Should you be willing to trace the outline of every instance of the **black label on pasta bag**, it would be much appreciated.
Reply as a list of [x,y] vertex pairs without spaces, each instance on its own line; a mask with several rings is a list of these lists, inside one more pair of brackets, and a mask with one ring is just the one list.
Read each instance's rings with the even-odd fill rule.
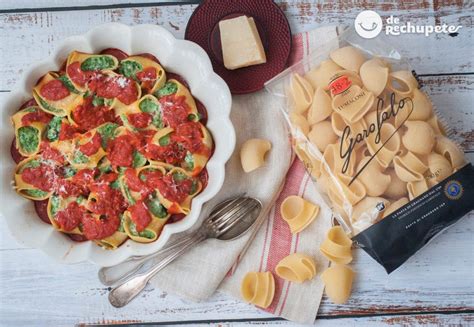
[[458,171],[377,223],[355,236],[353,240],[390,273],[395,270],[445,228],[455,223],[462,217],[474,209],[474,169],[472,164],[468,164]]

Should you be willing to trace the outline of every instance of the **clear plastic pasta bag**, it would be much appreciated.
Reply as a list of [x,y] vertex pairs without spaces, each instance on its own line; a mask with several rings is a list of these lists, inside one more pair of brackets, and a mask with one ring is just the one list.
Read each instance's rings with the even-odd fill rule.
[[397,51],[379,39],[361,39],[353,29],[348,29],[335,40],[324,45],[268,82],[265,86],[269,92],[282,99],[281,110],[290,127],[294,150],[314,179],[318,188],[333,210],[334,216],[353,240],[386,269],[388,273],[396,269],[444,228],[454,223],[474,208],[474,170],[458,145],[449,138],[450,131],[440,118],[426,93],[421,89],[408,64]]

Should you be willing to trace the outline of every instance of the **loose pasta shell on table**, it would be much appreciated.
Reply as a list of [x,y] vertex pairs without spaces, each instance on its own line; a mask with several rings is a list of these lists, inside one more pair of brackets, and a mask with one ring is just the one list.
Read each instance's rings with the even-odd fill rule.
[[383,123],[380,129],[380,133],[375,132],[370,134],[366,139],[367,147],[371,155],[375,157],[377,161],[383,168],[387,168],[391,163],[393,159],[397,154],[400,148],[401,143],[399,134],[394,126],[388,123]]
[[397,71],[389,74],[388,82],[387,85],[387,89],[392,92],[396,94],[398,97],[402,98],[410,96],[414,90],[418,88],[418,84],[416,80],[413,76],[410,71]]
[[329,117],[332,113],[331,98],[323,88],[320,87],[316,89],[313,97],[313,101],[308,112],[307,118],[310,125],[317,123],[324,120]]
[[406,149],[416,154],[423,155],[427,155],[432,152],[432,150],[435,144],[435,135],[433,130],[429,124],[423,121],[407,121],[405,124],[407,130],[402,138],[402,142]]
[[406,182],[400,179],[394,169],[388,169],[385,173],[390,176],[391,182],[390,180],[390,185],[383,194],[386,197],[393,199],[403,197],[408,194],[407,193]]
[[379,196],[383,194],[388,188],[391,183],[391,179],[390,175],[383,173],[383,168],[379,165],[377,161],[372,159],[371,157],[364,157],[359,163],[357,167],[357,172],[362,171],[357,178],[361,181],[367,191],[367,195],[372,196]]
[[247,302],[263,308],[267,308],[271,303],[273,299],[275,290],[275,283],[273,275],[269,272],[248,272],[245,276],[241,284],[241,294],[245,302]]
[[326,294],[334,304],[342,304],[346,302],[349,298],[351,293],[353,280],[354,276],[354,272],[348,267],[344,265],[336,264],[328,268],[322,273],[321,277],[323,282],[325,286],[325,290]]
[[351,218],[352,225],[355,233],[360,232],[371,226],[375,223],[381,218],[384,211],[391,203],[386,199],[381,197],[366,197],[359,202],[359,203],[355,205]]
[[396,174],[402,181],[406,182],[410,182],[422,180],[425,176],[423,174],[428,168],[423,161],[419,159],[416,155],[411,152],[407,152],[404,156],[396,156],[393,161],[394,167]]
[[298,113],[302,113],[306,111],[311,104],[313,97],[314,90],[312,86],[305,78],[295,72],[290,79],[290,97],[292,105],[293,111]]
[[298,133],[299,132],[306,136],[309,133],[310,129],[310,125],[307,120],[303,115],[293,112],[292,111],[289,115],[290,122],[293,124],[293,128],[297,131],[295,132],[296,136],[295,134],[296,137]]
[[428,185],[426,180],[424,179],[423,179],[419,181],[409,182],[407,183],[407,187],[410,201],[425,192],[429,189],[429,185]]
[[431,102],[425,93],[418,89],[414,89],[412,97],[413,107],[413,111],[407,120],[427,120],[431,115],[433,111]]
[[443,180],[449,176],[453,173],[453,169],[450,162],[443,156],[439,154],[435,153],[428,154],[427,160],[428,164],[428,168],[431,173],[429,177],[437,182],[433,184],[435,184]]
[[372,106],[374,102],[374,94],[356,85],[352,85],[346,92],[341,93],[334,96],[332,102],[332,106],[333,110],[341,115],[346,122],[353,123],[364,117],[364,116],[369,110]]
[[327,59],[329,60],[322,61],[318,67],[314,68],[307,73],[305,77],[311,84],[315,89],[319,87],[326,89],[328,86],[332,76],[338,71],[342,70],[344,69],[332,61],[333,60]]
[[316,274],[316,265],[313,258],[305,254],[301,253],[294,253],[282,259],[277,265],[275,269],[276,274],[281,278],[292,282],[301,283],[307,280],[311,280]]
[[249,139],[242,145],[240,153],[241,162],[243,169],[246,173],[250,172],[264,165],[266,153],[271,149],[271,144],[268,140],[262,139]]
[[323,255],[331,261],[340,264],[347,264],[351,262],[353,257],[352,256],[351,248],[352,246],[352,241],[347,235],[344,231],[341,226],[334,226],[329,230],[325,239],[321,245],[320,250]]
[[360,68],[366,59],[362,52],[356,48],[352,46],[345,46],[335,50],[330,53],[330,58],[337,64],[345,69],[356,72],[358,73]]
[[319,212],[319,206],[312,203],[306,200],[299,196],[293,195],[288,197],[282,202],[280,210],[281,215],[283,220],[285,220],[288,224],[292,233],[294,234],[300,232],[308,226],[315,219]]
[[360,69],[360,75],[365,88],[371,92],[376,96],[380,95],[385,88],[387,84],[390,69],[388,64],[383,60],[379,58],[373,58],[363,63]]
[[308,138],[312,144],[313,144],[322,152],[324,152],[326,148],[329,144],[335,144],[339,137],[335,134],[329,121],[323,121],[313,125],[308,135]]
[[403,197],[398,200],[390,204],[385,210],[383,216],[383,218],[387,217],[389,215],[405,205],[409,202],[409,199],[405,197]]
[[458,169],[462,167],[466,164],[466,160],[464,154],[460,148],[456,144],[446,137],[442,136],[436,136],[436,142],[435,151],[440,154],[444,156],[450,162],[453,169]]

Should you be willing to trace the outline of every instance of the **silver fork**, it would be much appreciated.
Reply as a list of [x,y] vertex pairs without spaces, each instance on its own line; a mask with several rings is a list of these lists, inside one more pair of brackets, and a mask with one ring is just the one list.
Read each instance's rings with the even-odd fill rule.
[[[111,286],[119,284],[126,280],[128,277],[137,272],[148,262],[152,259],[170,252],[187,244],[194,236],[194,234],[199,232],[199,228],[197,231],[186,236],[169,246],[149,255],[141,256],[134,256],[119,264],[114,266],[100,268],[98,272],[99,281],[106,286]],[[207,219],[213,221],[228,210],[234,206],[238,206],[241,202],[247,199],[241,194],[225,203],[216,209],[212,211],[210,215]]]
[[[109,301],[115,307],[122,307],[126,305],[142,291],[153,276],[174,260],[193,246],[206,239],[211,238],[219,238],[229,231],[235,226],[247,215],[256,209],[262,207],[260,201],[249,197],[241,197],[233,200],[221,207],[218,206],[203,223],[198,230],[184,241],[180,243],[180,248],[173,250],[155,265],[145,272],[138,274],[111,290],[109,294]],[[252,225],[248,225],[245,229],[239,231],[238,235],[243,234]]]

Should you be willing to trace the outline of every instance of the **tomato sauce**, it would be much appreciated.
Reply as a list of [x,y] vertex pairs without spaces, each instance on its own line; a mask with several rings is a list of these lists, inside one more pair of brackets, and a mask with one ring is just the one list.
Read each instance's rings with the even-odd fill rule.
[[56,101],[60,100],[68,96],[70,93],[66,86],[59,80],[52,80],[46,83],[47,84],[42,85],[39,92],[41,96],[47,100]]
[[14,137],[11,144],[10,149],[11,156],[15,163],[17,164],[23,160],[27,158],[23,156],[22,156],[16,146],[16,137]]
[[141,86],[144,90],[144,91],[148,93],[153,87],[157,78],[157,75],[156,68],[152,67],[148,67],[141,71],[136,73],[136,77],[140,82]]
[[128,120],[133,127],[138,128],[145,128],[149,126],[152,120],[152,116],[150,114],[146,113],[133,113],[127,115]]
[[125,134],[117,137],[109,142],[107,146],[107,156],[109,160],[113,166],[131,167],[133,163],[133,155],[134,149],[138,146],[136,138],[129,134]]
[[174,95],[168,95],[163,97],[159,100],[161,107],[163,119],[166,125],[170,126],[172,128],[176,128],[178,125],[188,121],[188,116],[191,112],[190,108],[186,102],[186,96],[178,96]]
[[138,99],[138,91],[136,83],[131,79],[124,76],[109,76],[101,74],[90,81],[88,85],[91,91],[95,92],[98,96],[103,97],[108,99],[115,98],[119,99],[123,103],[129,105]]
[[140,178],[144,178],[144,182],[149,188],[153,189],[157,189],[160,182],[163,176],[163,174],[160,170],[156,169],[147,169],[140,172]]
[[61,165],[65,163],[65,159],[63,154],[58,150],[51,147],[49,142],[43,142],[45,141],[41,142],[40,149],[41,157],[46,160],[52,160]]
[[72,117],[74,121],[78,126],[79,129],[85,131],[92,129],[107,122],[114,122],[116,119],[114,110],[108,106],[93,106],[92,102],[94,97],[87,97],[82,104],[77,106],[72,112]]
[[189,89],[189,85],[188,83],[181,75],[169,72],[166,73],[167,76],[166,76],[168,80],[171,79],[177,80],[179,82],[187,88]]
[[101,147],[101,138],[100,134],[96,132],[90,141],[84,144],[79,146],[79,149],[84,155],[89,156],[93,155],[98,152]]
[[141,193],[144,197],[148,195],[148,194],[152,192],[143,181],[140,180],[136,174],[136,170],[129,168],[125,171],[125,177],[126,183],[128,186],[132,191]]
[[68,140],[72,139],[75,135],[75,134],[79,132],[75,127],[70,124],[66,122],[62,122],[61,124],[59,136],[59,140],[61,141]]
[[116,216],[112,216],[102,217],[98,219],[93,216],[89,214],[84,214],[81,221],[84,236],[90,240],[97,240],[105,238],[114,234],[117,230],[120,224],[120,219]]
[[68,76],[71,80],[71,81],[80,86],[85,86],[89,78],[92,76],[90,72],[87,73],[81,70],[80,66],[80,62],[77,61],[70,64],[66,67],[66,71]]
[[57,177],[54,171],[54,168],[49,165],[42,164],[38,167],[34,168],[26,168],[22,171],[21,176],[24,181],[43,191],[48,192],[52,190],[56,181]]
[[135,55],[137,56],[141,56],[149,59],[159,64],[160,64],[159,60],[153,55],[149,53],[143,53]]
[[54,218],[57,222],[59,224],[60,228],[66,231],[71,231],[75,228],[78,227],[84,215],[87,215],[86,209],[75,201],[69,203],[65,209],[60,211],[56,214]]
[[32,201],[34,202],[35,210],[39,218],[44,222],[48,224],[51,224],[51,220],[50,222],[47,209],[48,205],[49,199],[45,199],[47,200],[36,201]]
[[145,156],[149,159],[153,160],[166,162],[166,163],[175,165],[181,163],[184,159],[186,155],[186,149],[182,147],[176,142],[172,142],[165,146],[161,146],[151,143],[148,144],[146,148]]
[[190,193],[192,186],[192,180],[188,179],[183,179],[185,180],[179,181],[175,180],[172,175],[166,175],[157,182],[158,188],[160,192],[164,197],[170,201],[180,203],[184,201]]
[[151,221],[151,217],[150,213],[148,209],[143,201],[139,201],[134,205],[129,208],[129,209],[131,216],[131,220],[135,223],[136,227],[136,230],[139,232],[143,231],[149,224]]
[[210,150],[203,142],[203,138],[204,136],[201,129],[201,124],[197,122],[188,122],[178,125],[172,138],[177,142],[181,143],[186,149],[192,153],[195,153],[205,155],[209,155]]
[[206,107],[197,99],[195,99],[197,110],[200,116],[200,122],[204,125],[206,125],[208,120],[208,115]]
[[40,122],[44,124],[48,124],[52,118],[52,115],[49,114],[38,108],[36,108],[34,112],[31,112],[26,114],[22,117],[21,121],[23,125],[29,125],[32,123],[36,122]]

